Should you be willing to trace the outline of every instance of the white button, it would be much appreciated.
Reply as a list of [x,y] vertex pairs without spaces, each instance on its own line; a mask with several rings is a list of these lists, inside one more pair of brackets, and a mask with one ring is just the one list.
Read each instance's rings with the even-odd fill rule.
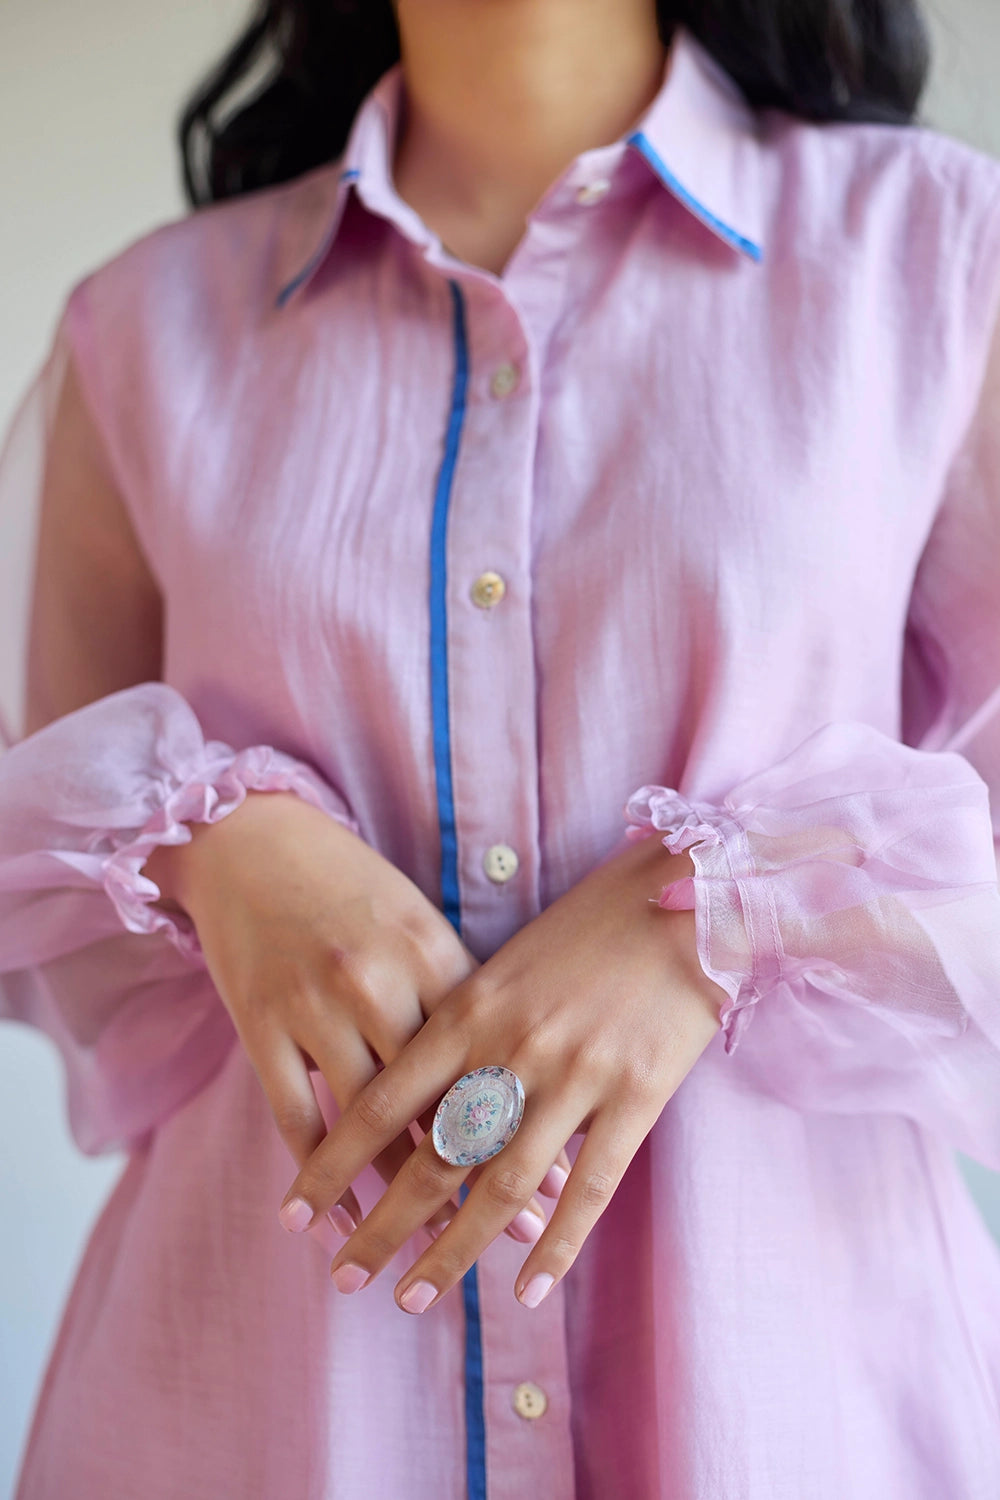
[[512,1400],[513,1407],[523,1418],[535,1419],[543,1415],[546,1411],[548,1402],[546,1393],[536,1384],[532,1382],[522,1382],[514,1390]]
[[596,179],[591,182],[580,187],[577,192],[576,197],[578,202],[585,205],[595,204],[605,197],[609,190],[611,185],[607,179]]
[[492,377],[491,384],[491,391],[495,397],[502,398],[512,393],[517,387],[519,380],[519,372],[516,366],[510,363],[504,363],[497,367]]
[[470,591],[473,602],[482,609],[488,609],[493,607],[501,601],[505,595],[506,587],[505,582],[501,575],[493,571],[485,571],[473,584]]
[[516,852],[506,844],[498,844],[489,848],[484,855],[483,864],[486,875],[493,883],[504,884],[516,874],[519,862]]

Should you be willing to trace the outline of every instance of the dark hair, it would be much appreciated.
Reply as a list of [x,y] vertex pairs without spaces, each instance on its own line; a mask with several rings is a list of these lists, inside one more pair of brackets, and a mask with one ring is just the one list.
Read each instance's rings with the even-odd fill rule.
[[[391,0],[257,0],[245,30],[189,97],[177,122],[185,195],[193,207],[292,179],[342,154],[357,108],[378,79],[400,56],[400,39]],[[930,39],[917,0],[657,0],[658,28],[666,46],[677,22],[684,24],[740,86],[752,106],[775,107],[815,121],[861,121],[896,124],[913,124],[930,68]],[[262,65],[268,70],[262,82],[219,120],[215,115]]]

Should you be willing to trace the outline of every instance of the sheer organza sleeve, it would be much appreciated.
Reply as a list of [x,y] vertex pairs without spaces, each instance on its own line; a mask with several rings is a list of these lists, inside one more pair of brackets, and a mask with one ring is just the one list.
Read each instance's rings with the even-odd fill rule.
[[3,535],[3,751],[0,755],[0,1015],[38,1027],[54,1039],[65,1063],[70,1127],[79,1146],[88,1153],[130,1147],[204,1085],[221,1064],[235,1039],[234,1029],[208,973],[196,932],[186,914],[157,907],[160,891],[142,868],[155,846],[189,841],[193,822],[216,822],[238,807],[250,791],[291,790],[358,832],[344,798],[308,763],[270,745],[234,746],[205,737],[192,706],[165,681],[145,681],[102,695],[26,734],[26,664],[31,656],[33,576],[44,484],[62,385],[71,362],[84,389],[88,378],[72,336],[74,306],[64,308],[47,358],[9,426],[0,456],[0,525]]
[[979,360],[970,375],[970,425],[955,459],[914,579],[905,641],[899,740],[859,721],[831,721],[818,728],[775,764],[755,769],[716,805],[687,799],[674,788],[647,785],[635,790],[625,806],[628,837],[660,835],[668,850],[688,850],[696,872],[663,888],[660,906],[692,909],[703,970],[725,991],[720,1010],[725,1052],[752,1083],[802,1110],[903,1113],[989,1167],[1000,1169],[1000,404],[999,266],[983,264],[977,282],[983,333]]

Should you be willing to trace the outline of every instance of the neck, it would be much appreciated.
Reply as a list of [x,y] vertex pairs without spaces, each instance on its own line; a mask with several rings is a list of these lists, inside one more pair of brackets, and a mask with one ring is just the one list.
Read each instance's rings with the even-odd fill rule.
[[667,51],[658,35],[655,0],[395,0],[405,84],[403,109],[394,164],[395,185],[402,196],[448,213],[472,218],[527,213],[576,156],[586,149],[611,144],[636,123],[661,86]]

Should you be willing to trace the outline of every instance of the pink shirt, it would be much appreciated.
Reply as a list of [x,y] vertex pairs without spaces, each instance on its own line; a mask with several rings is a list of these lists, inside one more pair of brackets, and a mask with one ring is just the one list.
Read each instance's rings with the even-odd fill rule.
[[[679,31],[659,94],[629,137],[580,155],[544,194],[501,277],[455,259],[394,191],[389,170],[403,74],[390,70],[360,108],[342,161],[158,227],[82,278],[69,295],[35,401],[50,400],[71,357],[166,606],[164,682],[137,684],[53,721],[0,759],[0,957],[6,1014],[45,1028],[65,1057],[71,1127],[82,1150],[131,1153],[85,1251],[38,1401],[16,1500],[253,1500],[995,1500],[1000,1469],[1000,1258],[956,1169],[952,1146],[1000,1169],[1000,910],[994,840],[1000,833],[1000,353],[1000,162],[929,128],[812,124],[775,110],[755,111],[689,32]],[[276,1218],[294,1169],[187,923],[150,908],[160,892],[140,871],[151,848],[235,807],[248,787],[291,786],[352,825],[436,902],[483,959],[617,846],[629,818],[692,848],[697,874],[672,894],[695,905],[701,961],[727,992],[723,1027],[665,1108],[568,1276],[530,1312],[512,1294],[526,1249],[502,1235],[440,1306],[417,1318],[396,1308],[391,1288],[426,1242],[412,1243],[368,1289],[345,1299],[328,1282],[333,1230],[290,1237]],[[383,1189],[371,1166],[353,1185],[365,1210]]]

